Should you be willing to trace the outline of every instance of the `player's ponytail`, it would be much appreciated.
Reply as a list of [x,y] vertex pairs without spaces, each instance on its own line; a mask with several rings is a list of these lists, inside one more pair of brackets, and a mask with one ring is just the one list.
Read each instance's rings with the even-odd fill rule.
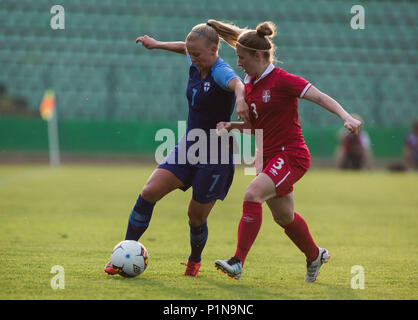
[[244,32],[249,30],[245,28],[240,28],[235,25],[231,23],[218,21],[211,19],[205,23],[199,24],[193,27],[192,31],[187,35],[186,41],[191,41],[195,40],[200,37],[202,37],[206,39],[209,45],[212,44],[216,44],[219,48],[219,43],[220,39],[221,39],[228,43],[231,47],[235,48],[238,37]]
[[214,39],[216,41],[211,41],[219,45],[219,37],[235,49],[238,44],[239,45],[253,54],[257,51],[262,51],[264,57],[271,62],[275,60],[274,58],[275,46],[271,40],[276,34],[276,27],[274,23],[269,21],[262,22],[257,27],[255,31],[247,28],[241,28],[231,23],[209,19],[206,23],[195,26],[192,31],[196,31],[190,33],[187,39],[190,40],[195,37],[200,36],[204,36],[210,40]]
[[219,37],[223,39],[226,42],[232,47],[234,48],[236,47],[236,43],[240,35],[244,32],[248,30],[249,29],[244,28],[240,28],[235,25],[231,23],[223,22],[211,19],[209,20],[208,20],[206,24],[212,28],[218,33]]

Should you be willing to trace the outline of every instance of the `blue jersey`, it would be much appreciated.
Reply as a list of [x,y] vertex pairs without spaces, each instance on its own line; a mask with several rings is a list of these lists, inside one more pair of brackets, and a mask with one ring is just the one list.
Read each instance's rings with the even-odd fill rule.
[[[210,136],[210,129],[216,129],[217,122],[229,122],[232,114],[235,103],[235,93],[228,88],[228,83],[235,78],[239,78],[229,64],[219,57],[215,64],[205,78],[202,78],[200,72],[191,60],[189,54],[186,55],[190,65],[189,74],[189,79],[187,89],[187,96],[189,107],[189,112],[187,126],[187,133],[193,129],[199,128],[206,132],[208,139],[208,157],[210,152],[209,138]],[[194,141],[187,141],[187,149]],[[221,150],[220,141],[218,143],[219,152]],[[232,154],[232,147],[230,151]]]
[[211,72],[204,78],[202,78],[199,71],[191,61],[187,53],[187,57],[190,65],[188,86],[187,87],[187,96],[189,107],[188,126],[188,130],[196,128],[200,128],[206,131],[207,130],[216,128],[217,123],[221,121],[229,122],[235,103],[235,95],[228,87],[228,83],[233,79],[238,77],[230,66],[224,60],[219,57],[215,65],[211,68]]
[[218,149],[218,160],[217,164],[212,164],[210,160],[210,130],[216,129],[217,123],[222,121],[229,122],[235,103],[235,95],[228,87],[228,83],[233,79],[238,77],[230,66],[219,57],[211,71],[205,78],[202,78],[199,71],[191,61],[189,55],[187,55],[190,66],[187,92],[187,96],[189,107],[189,111],[186,134],[195,129],[203,130],[207,138],[207,160],[205,164],[200,162],[193,164],[187,159],[183,162],[179,160],[179,154],[183,154],[185,145],[187,151],[191,145],[199,142],[199,137],[191,141],[187,141],[186,137],[181,138],[179,142],[166,158],[158,167],[171,171],[176,177],[182,181],[184,185],[180,189],[185,190],[191,187],[193,188],[193,199],[200,203],[205,203],[219,199],[223,200],[227,194],[233,179],[234,171],[234,165],[232,159],[232,147],[228,147],[228,152],[229,160],[228,164],[222,164],[220,160],[222,152],[221,139],[216,136],[216,141],[215,145]]

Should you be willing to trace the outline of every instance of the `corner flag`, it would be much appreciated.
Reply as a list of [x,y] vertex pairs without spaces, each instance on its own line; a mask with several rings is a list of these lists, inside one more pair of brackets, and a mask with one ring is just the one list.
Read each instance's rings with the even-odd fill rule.
[[54,91],[50,90],[46,90],[44,94],[43,99],[40,106],[40,112],[43,119],[47,121],[51,120],[54,114],[55,110],[55,96]]
[[56,167],[60,165],[60,157],[58,137],[58,127],[56,107],[55,94],[53,90],[46,90],[40,105],[40,112],[43,119],[47,121],[48,125],[49,152],[50,160],[50,164],[52,167]]

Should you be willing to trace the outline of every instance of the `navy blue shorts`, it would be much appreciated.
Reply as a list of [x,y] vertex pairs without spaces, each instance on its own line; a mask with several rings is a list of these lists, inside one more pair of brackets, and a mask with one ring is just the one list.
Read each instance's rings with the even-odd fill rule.
[[[192,187],[193,191],[193,199],[200,203],[207,203],[218,199],[223,200],[226,196],[233,181],[234,169],[234,164],[189,164],[167,163],[167,157],[165,161],[157,167],[168,170],[174,174],[179,179],[183,182],[184,187],[180,188],[181,190],[185,191]],[[170,157],[177,153],[177,148],[174,148],[169,156]]]

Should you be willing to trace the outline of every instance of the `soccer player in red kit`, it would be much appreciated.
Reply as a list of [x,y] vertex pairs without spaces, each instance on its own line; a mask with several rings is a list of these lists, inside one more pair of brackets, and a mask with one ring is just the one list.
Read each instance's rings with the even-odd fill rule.
[[274,46],[270,39],[275,34],[275,25],[269,21],[258,25],[256,30],[239,29],[235,26],[217,21],[210,21],[220,34],[229,34],[229,44],[236,48],[239,66],[246,72],[245,83],[246,102],[250,107],[250,123],[236,122],[221,122],[217,125],[218,130],[247,129],[263,129],[263,144],[262,161],[255,161],[258,175],[248,186],[244,196],[243,211],[238,230],[238,242],[234,256],[227,260],[217,260],[214,265],[232,278],[239,279],[248,253],[258,234],[262,220],[262,203],[267,202],[275,221],[283,228],[285,233],[306,256],[307,270],[305,281],[310,282],[316,281],[321,265],[331,257],[326,249],[317,246],[312,237],[306,222],[303,217],[294,211],[293,185],[306,173],[310,164],[310,154],[303,137],[298,119],[298,99],[308,99],[340,117],[349,131],[357,135],[362,124],[345,111],[340,104],[316,88],[308,81],[274,66],[272,62]]

